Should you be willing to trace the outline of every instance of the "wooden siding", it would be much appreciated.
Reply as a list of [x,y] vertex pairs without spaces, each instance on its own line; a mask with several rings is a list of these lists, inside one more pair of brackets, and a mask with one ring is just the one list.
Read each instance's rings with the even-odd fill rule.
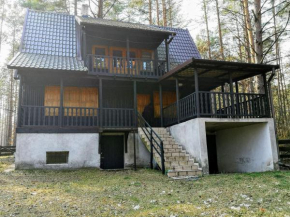
[[[163,100],[163,108],[164,108],[176,102],[176,93],[174,92],[163,92],[163,96],[162,94]],[[159,93],[160,92],[156,91],[153,93],[154,109],[154,116],[155,118],[159,118],[160,116],[160,104]]]
[[[98,88],[94,87],[65,87],[64,90],[64,94],[63,107],[73,107],[94,108],[98,108]],[[45,89],[45,95],[44,106],[54,106],[59,107],[60,105],[60,87],[58,86],[46,86]],[[81,111],[79,110],[69,110],[69,114],[66,114],[68,110],[65,110],[65,114],[63,115],[74,115],[72,116],[80,115],[75,111]],[[46,115],[48,115],[48,111],[46,111]],[[58,115],[58,112],[54,115]]]
[[150,98],[150,94],[137,94],[137,109],[140,114],[142,114],[144,110],[145,107],[150,104],[151,100]]

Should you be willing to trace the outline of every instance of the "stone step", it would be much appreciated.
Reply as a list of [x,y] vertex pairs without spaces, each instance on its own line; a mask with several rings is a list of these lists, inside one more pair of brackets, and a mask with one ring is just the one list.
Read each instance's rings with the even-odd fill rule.
[[167,173],[168,177],[175,177],[190,176],[200,176],[202,175],[202,171],[200,170],[169,170]]
[[191,166],[185,165],[187,166],[174,166],[173,165],[172,170],[198,170],[199,169],[198,164]]
[[169,167],[172,168],[178,166],[195,166],[196,164],[198,165],[197,163],[193,163],[195,162],[191,160],[192,161],[165,161],[165,166],[169,168]]
[[[168,177],[180,177],[197,176],[202,175],[202,171],[199,167],[199,164],[194,162],[194,158],[193,160],[188,153],[184,150],[182,146],[178,144],[175,140],[165,128],[152,128],[158,135],[159,137],[152,135],[156,141],[159,141],[158,137],[162,140],[163,141],[164,153],[165,167],[168,172]],[[150,142],[149,140],[143,131],[139,128],[139,135],[147,149],[150,151]],[[161,166],[161,157],[154,151],[153,157],[158,165]]]
[[182,156],[188,156],[189,158],[189,154],[185,153],[187,152],[181,151],[179,152],[164,152],[164,156],[167,157]]

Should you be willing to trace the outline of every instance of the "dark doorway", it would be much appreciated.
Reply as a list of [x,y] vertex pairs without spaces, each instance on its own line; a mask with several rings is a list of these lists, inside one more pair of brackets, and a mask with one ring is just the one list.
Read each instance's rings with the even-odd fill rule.
[[214,135],[207,135],[207,147],[208,153],[209,169],[209,173],[212,174],[216,174],[220,171],[218,171],[217,156],[216,140],[216,136]]
[[105,136],[101,136],[101,142],[100,140],[101,146],[101,168],[104,169],[123,169],[124,167],[124,139],[123,135],[119,136],[115,135],[103,135]]

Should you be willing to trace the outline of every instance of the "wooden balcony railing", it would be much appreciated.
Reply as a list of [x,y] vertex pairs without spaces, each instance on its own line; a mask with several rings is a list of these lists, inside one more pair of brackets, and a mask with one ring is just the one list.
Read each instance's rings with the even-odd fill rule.
[[85,62],[90,74],[98,74],[112,76],[125,76],[153,78],[158,78],[166,73],[166,61],[156,61],[151,59],[133,58],[128,59],[124,57],[104,56],[98,55],[88,54]]
[[237,93],[210,92],[201,91],[199,94],[199,102],[197,102],[196,93],[191,94],[175,103],[163,109],[164,124],[167,126],[196,117],[224,118],[257,118],[270,117],[270,112],[268,100],[265,94]]
[[102,121],[102,127],[107,128],[132,128],[135,126],[136,120],[136,114],[134,111],[134,109],[120,108],[103,108],[102,111],[102,118],[101,123]]
[[61,109],[60,107],[38,106],[25,106],[21,105],[20,122],[20,127],[32,126],[47,127],[92,127],[115,128],[132,128],[136,127],[136,119],[134,109],[120,108],[105,108],[101,109],[97,108],[73,107],[64,107]]

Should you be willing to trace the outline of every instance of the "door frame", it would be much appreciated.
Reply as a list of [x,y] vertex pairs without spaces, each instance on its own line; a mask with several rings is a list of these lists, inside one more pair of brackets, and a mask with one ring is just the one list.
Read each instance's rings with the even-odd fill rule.
[[[99,147],[100,161],[100,168],[102,169],[104,168],[101,168],[102,162],[102,150],[101,137],[104,136],[123,136],[123,162],[124,166],[123,170],[125,167],[125,158],[126,150],[126,146],[125,141],[126,143],[125,134],[126,133],[110,132],[103,132],[105,133],[100,133],[99,143]],[[113,170],[115,169],[110,169]],[[119,170],[121,169],[116,169]],[[108,170],[110,170],[109,168]]]

